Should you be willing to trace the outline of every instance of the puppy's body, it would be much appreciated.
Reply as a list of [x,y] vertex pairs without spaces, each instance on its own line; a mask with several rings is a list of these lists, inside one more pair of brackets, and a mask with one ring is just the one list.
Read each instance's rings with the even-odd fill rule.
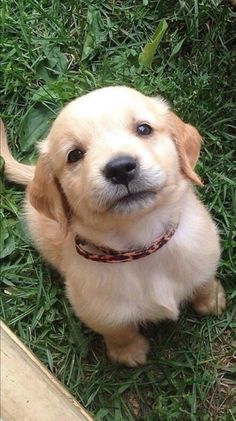
[[[220,253],[217,231],[211,217],[193,192],[189,181],[200,182],[193,170],[200,148],[200,137],[196,130],[176,117],[160,99],[155,101],[127,88],[107,88],[90,94],[68,105],[55,122],[47,139],[41,148],[41,157],[36,167],[34,179],[29,185],[25,208],[30,232],[37,247],[44,256],[65,278],[67,294],[76,314],[91,328],[104,335],[109,355],[112,359],[128,365],[144,363],[148,349],[147,341],[137,332],[137,324],[150,320],[177,319],[181,304],[190,299],[199,313],[220,313],[225,307],[224,291],[214,279]],[[172,224],[177,224],[177,229],[170,241],[158,251],[147,257],[126,263],[108,264],[87,260],[75,251],[75,236],[79,235],[93,243],[117,250],[130,250],[147,247]],[[122,155],[134,156],[138,166],[135,177],[129,184],[132,198],[126,198],[127,186],[104,178],[104,169],[110,159]],[[65,156],[78,145],[86,150],[84,163],[65,165]],[[141,139],[135,134],[132,126],[147,120],[154,128],[151,135]],[[144,201],[141,196],[133,200],[132,192],[147,191]],[[111,103],[114,109],[111,116]]]
[[[206,210],[189,187],[181,201],[181,211],[176,207],[166,211],[166,215],[158,209],[139,221],[138,231],[135,223],[126,225],[122,230],[118,227],[108,232],[96,232],[96,236],[74,221],[72,230],[64,239],[60,231],[55,229],[54,221],[38,221],[39,214],[31,209],[29,227],[36,243],[43,254],[64,276],[66,281],[67,293],[77,315],[92,328],[101,332],[104,326],[113,327],[133,322],[137,323],[149,320],[158,320],[167,318],[174,319],[178,317],[180,303],[192,297],[196,289],[214,276],[220,254],[216,229]],[[178,228],[173,239],[157,252],[145,258],[125,264],[103,264],[87,260],[77,254],[74,243],[75,232],[86,238],[91,238],[95,244],[103,243],[112,248],[119,250],[128,249],[131,245],[144,246],[153,242],[173,216],[174,211],[179,221]]]

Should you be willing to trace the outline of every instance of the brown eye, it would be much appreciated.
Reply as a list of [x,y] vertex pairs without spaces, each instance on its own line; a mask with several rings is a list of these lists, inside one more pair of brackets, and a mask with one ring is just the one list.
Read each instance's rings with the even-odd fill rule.
[[83,151],[79,149],[75,149],[75,150],[70,151],[67,157],[67,162],[69,163],[73,163],[78,161],[82,159],[84,155],[84,152]]
[[152,128],[149,124],[145,123],[141,124],[137,126],[137,131],[138,135],[145,136],[150,135],[152,132]]

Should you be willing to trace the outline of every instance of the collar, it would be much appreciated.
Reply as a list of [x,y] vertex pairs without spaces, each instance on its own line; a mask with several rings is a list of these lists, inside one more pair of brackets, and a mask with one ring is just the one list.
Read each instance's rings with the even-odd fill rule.
[[[148,247],[141,248],[133,250],[126,250],[120,251],[112,249],[105,247],[95,245],[92,243],[79,237],[78,234],[75,238],[75,245],[77,253],[89,260],[106,263],[123,263],[128,262],[142,258],[152,254],[157,251],[161,248],[172,238],[176,231],[178,224],[170,228],[163,234],[153,241],[153,243]],[[88,246],[94,248],[102,254],[99,254],[92,252],[87,251],[83,246]]]

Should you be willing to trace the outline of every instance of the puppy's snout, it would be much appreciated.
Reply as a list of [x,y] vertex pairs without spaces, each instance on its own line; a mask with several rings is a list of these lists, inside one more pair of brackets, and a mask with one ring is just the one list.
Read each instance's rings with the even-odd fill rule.
[[137,162],[133,157],[129,155],[124,155],[126,156],[120,156],[112,160],[107,163],[104,169],[104,174],[107,179],[111,181],[115,184],[123,184],[127,186],[130,181],[135,177],[137,170]]

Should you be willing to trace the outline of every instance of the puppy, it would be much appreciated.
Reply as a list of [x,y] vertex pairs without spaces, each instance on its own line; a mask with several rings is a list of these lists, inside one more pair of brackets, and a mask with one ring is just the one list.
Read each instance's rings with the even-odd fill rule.
[[225,295],[221,284],[214,279],[220,255],[219,241],[216,228],[208,212],[193,192],[191,184],[201,185],[201,180],[194,170],[200,151],[201,137],[194,127],[185,123],[170,110],[168,104],[160,97],[152,98],[126,87],[109,87],[96,90],[69,103],[56,118],[47,137],[39,147],[40,154],[35,168],[16,162],[9,151],[3,128],[1,153],[5,161],[5,172],[9,180],[27,185],[25,204],[25,213],[29,231],[37,248],[65,279],[67,296],[77,316],[93,330],[103,335],[110,359],[128,366],[134,366],[145,363],[149,348],[148,341],[138,332],[138,326],[144,322],[178,318],[181,304],[190,301],[194,309],[201,314],[221,314],[225,307]]

